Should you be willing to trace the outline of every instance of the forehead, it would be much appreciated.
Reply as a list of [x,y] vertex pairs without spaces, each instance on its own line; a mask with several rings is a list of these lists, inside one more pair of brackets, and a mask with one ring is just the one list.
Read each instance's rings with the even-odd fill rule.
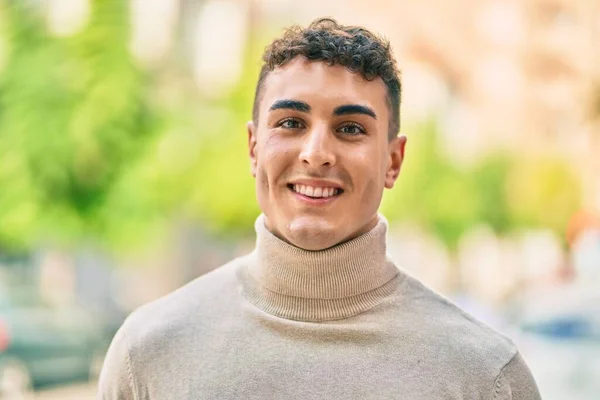
[[302,100],[308,103],[314,111],[321,106],[325,108],[332,108],[344,104],[357,104],[366,105],[374,109],[380,121],[387,121],[389,114],[387,103],[387,89],[382,79],[378,77],[371,81],[364,79],[361,74],[348,71],[345,66],[335,65],[330,65],[320,61],[310,61],[303,57],[296,57],[295,59],[269,73],[264,82],[261,106],[261,111],[270,107],[272,103],[280,99],[287,99]]

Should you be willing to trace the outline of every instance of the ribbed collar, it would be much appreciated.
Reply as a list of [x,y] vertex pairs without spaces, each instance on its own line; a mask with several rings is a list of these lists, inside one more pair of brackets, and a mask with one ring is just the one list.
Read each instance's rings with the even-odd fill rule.
[[246,295],[255,305],[272,314],[286,318],[298,320],[317,321],[339,319],[360,313],[378,304],[396,288],[398,270],[386,256],[386,236],[388,225],[387,221],[381,214],[375,227],[370,231],[345,243],[320,251],[310,251],[298,248],[276,237],[265,227],[265,216],[261,214],[254,223],[257,236],[256,247],[250,258],[251,262],[248,268],[245,289]]

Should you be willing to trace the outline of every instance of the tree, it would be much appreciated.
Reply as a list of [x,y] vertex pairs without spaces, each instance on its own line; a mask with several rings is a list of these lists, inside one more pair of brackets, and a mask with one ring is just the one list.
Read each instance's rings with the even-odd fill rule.
[[0,212],[0,248],[27,247],[39,239],[57,240],[64,243],[93,234],[106,237],[111,218],[106,217],[112,213],[105,207],[118,208],[128,202],[114,201],[113,194],[144,148],[156,125],[145,97],[147,82],[143,73],[136,67],[128,50],[129,25],[126,2],[115,0],[92,0],[89,22],[83,30],[71,37],[60,38],[49,35],[39,10],[30,3],[4,2],[3,13],[9,45],[6,63],[0,76]]

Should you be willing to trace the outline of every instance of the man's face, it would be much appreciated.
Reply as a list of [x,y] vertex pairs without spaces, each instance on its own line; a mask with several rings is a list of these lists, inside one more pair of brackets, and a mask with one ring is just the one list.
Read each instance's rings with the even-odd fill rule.
[[369,81],[339,65],[330,66],[322,62],[311,62],[303,57],[298,57],[281,67],[271,72],[264,81],[258,121],[248,123],[249,148],[256,185],[258,203],[266,218],[265,222],[268,229],[282,239],[298,247],[309,250],[325,249],[369,231],[377,222],[377,211],[381,201],[384,187],[391,188],[398,175],[404,154],[405,136],[388,141],[388,127],[390,115],[386,97],[386,86],[380,78]]

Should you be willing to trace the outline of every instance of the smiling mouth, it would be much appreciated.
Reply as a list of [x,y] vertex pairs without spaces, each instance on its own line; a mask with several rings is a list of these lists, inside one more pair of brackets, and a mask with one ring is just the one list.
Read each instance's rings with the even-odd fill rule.
[[287,187],[293,192],[307,197],[313,199],[321,199],[334,198],[340,196],[344,192],[342,188],[328,187],[316,187],[305,185],[292,184],[288,184]]

